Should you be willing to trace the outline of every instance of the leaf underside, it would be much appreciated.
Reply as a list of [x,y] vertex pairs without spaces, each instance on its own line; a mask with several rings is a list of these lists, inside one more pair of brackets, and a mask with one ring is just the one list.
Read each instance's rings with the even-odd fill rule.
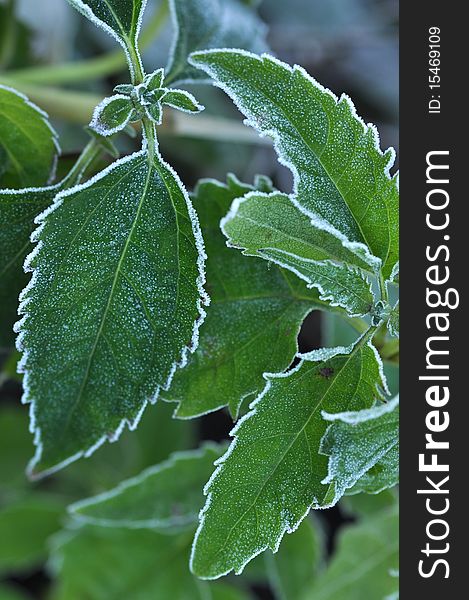
[[88,455],[107,438],[116,440],[125,423],[135,426],[146,403],[155,400],[159,388],[167,385],[177,365],[183,363],[187,349],[195,346],[197,329],[201,319],[203,251],[198,225],[189,200],[173,171],[158,156],[150,166],[143,151],[119,161],[84,185],[58,195],[52,208],[41,215],[34,239],[38,245],[27,261],[34,275],[21,297],[18,348],[24,352],[20,367],[25,373],[24,402],[32,402],[32,424],[36,433],[37,452],[30,466],[32,475],[48,473],[83,455]]
[[387,404],[355,413],[348,413],[336,415],[326,415],[326,419],[333,421],[327,430],[321,442],[321,452],[329,457],[329,471],[325,482],[330,483],[334,482],[338,494],[363,492],[378,493],[397,484],[399,477],[399,399],[397,397]]
[[206,319],[201,328],[199,347],[189,359],[186,367],[176,373],[169,390],[162,394],[165,400],[180,402],[175,415],[182,418],[194,417],[227,405],[235,417],[244,398],[253,397],[265,386],[264,371],[282,371],[290,365],[297,350],[297,337],[302,321],[311,310],[326,307],[326,303],[319,301],[317,290],[308,290],[303,282],[289,272],[267,264],[257,259],[244,257],[237,251],[226,247],[225,240],[219,229],[219,221],[226,213],[233,199],[255,189],[236,180],[230,176],[227,185],[212,180],[200,181],[193,196],[194,205],[198,213],[207,249],[207,286],[211,299]]
[[219,467],[206,486],[207,502],[201,514],[201,520],[194,544],[191,562],[193,572],[203,578],[215,578],[234,570],[239,574],[248,561],[267,548],[276,550],[284,533],[295,529],[311,507],[327,507],[339,500],[334,485],[325,485],[321,482],[327,476],[327,458],[319,453],[320,441],[328,425],[320,411],[336,412],[369,408],[381,394],[380,388],[385,385],[376,353],[366,338],[362,338],[350,347],[315,351],[304,356],[297,367],[283,375],[269,376],[265,389],[251,406],[251,411],[238,424],[232,433],[235,437],[227,453],[218,461]]
[[191,54],[192,64],[207,72],[221,88],[225,90],[248,120],[261,134],[273,137],[280,162],[290,168],[295,178],[295,200],[302,210],[325,221],[352,243],[382,260],[383,275],[386,279],[398,257],[398,177],[390,178],[389,171],[394,159],[393,151],[380,152],[376,128],[364,124],[357,115],[349,98],[345,96],[338,99],[314,80],[300,66],[291,67],[267,55],[260,56],[237,50],[210,50]]

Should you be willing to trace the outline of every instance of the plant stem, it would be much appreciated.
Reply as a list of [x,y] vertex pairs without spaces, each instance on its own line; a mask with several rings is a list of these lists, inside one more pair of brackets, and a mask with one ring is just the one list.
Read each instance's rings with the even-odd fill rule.
[[102,149],[98,139],[92,138],[85,147],[72,168],[64,180],[62,185],[62,189],[67,189],[81,182],[82,179],[85,172],[88,167],[100,153]]
[[[125,69],[127,63],[121,48],[103,56],[92,59],[54,65],[28,68],[10,71],[5,75],[9,79],[24,83],[36,83],[47,84],[74,83],[80,81],[87,81],[107,76]],[[153,41],[166,21],[168,14],[168,5],[167,0],[163,0],[152,19],[142,33],[140,40],[140,46],[143,50]]]
[[379,278],[379,284],[381,296],[381,300],[386,303],[388,303],[388,293],[387,288],[382,274],[380,271]]

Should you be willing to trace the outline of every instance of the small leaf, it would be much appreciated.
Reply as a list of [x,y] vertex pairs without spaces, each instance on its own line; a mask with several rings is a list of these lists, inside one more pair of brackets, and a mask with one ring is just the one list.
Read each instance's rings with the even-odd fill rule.
[[60,520],[63,510],[62,504],[52,497],[41,495],[36,497],[27,498],[17,503],[0,510],[0,573],[12,571],[17,572],[24,570],[30,570],[38,565],[47,556],[47,539],[60,528]]
[[204,490],[208,495],[194,543],[191,564],[192,571],[200,577],[209,579],[219,577],[233,570],[239,574],[252,558],[267,548],[276,551],[285,532],[293,532],[311,507],[325,508],[338,500],[334,485],[324,485],[323,480],[327,474],[327,458],[319,453],[319,443],[328,425],[321,415],[321,411],[357,410],[370,407],[381,394],[380,388],[385,386],[380,359],[365,335],[352,346],[318,350],[302,356],[300,363],[286,374],[267,375],[267,385],[259,396],[251,405],[251,411],[241,419],[231,433],[235,437],[228,451],[217,463],[218,467]]
[[346,412],[335,414],[322,413],[325,419],[332,422],[321,441],[320,452],[329,456],[328,474],[322,483],[327,484],[334,483],[337,495],[341,496],[348,490],[352,493],[362,492],[377,493],[396,484],[399,479],[399,396],[385,404],[356,412]]
[[87,523],[111,527],[148,528],[165,531],[195,525],[203,502],[202,488],[212,473],[214,461],[220,457],[223,448],[214,444],[206,444],[197,450],[175,453],[165,462],[147,469],[136,477],[120,483],[116,488],[92,498],[81,501],[71,506],[69,510],[76,519]]
[[394,160],[394,151],[390,149],[383,153],[380,148],[376,129],[359,119],[349,98],[343,95],[340,99],[319,84],[300,67],[292,67],[267,55],[260,56],[236,50],[211,50],[192,54],[190,62],[208,73],[220,87],[226,91],[247,118],[247,123],[257,129],[261,135],[273,137],[280,162],[288,166],[294,175],[294,190],[296,202],[306,214],[326,222],[348,241],[349,245],[365,255],[373,255],[381,260],[383,273],[386,279],[398,257],[398,177],[390,177],[389,172]]
[[129,97],[119,94],[107,98],[97,106],[94,112],[92,120],[89,127],[101,136],[110,136],[124,129],[131,120],[134,114],[134,107]]
[[398,537],[399,527],[399,519],[397,506],[376,514],[358,524],[346,527],[340,536],[337,550],[328,568],[312,587],[309,592],[303,596],[303,600],[356,600],[372,599],[382,600],[387,596],[394,593],[398,587],[398,580],[391,575],[398,568],[399,556],[399,541]]
[[165,104],[179,110],[190,113],[197,113],[205,109],[201,104],[199,104],[192,94],[184,90],[170,90],[164,94],[162,101]]
[[141,63],[141,61],[138,51],[137,41],[140,32],[143,13],[146,5],[146,0],[68,0],[69,3],[96,25],[106,31],[118,41],[124,49],[128,60],[130,70],[133,74],[133,65],[129,54],[134,54]]
[[[261,391],[265,384],[263,373],[269,370],[282,371],[290,365],[298,349],[297,338],[300,327],[306,315],[313,309],[325,309],[327,305],[319,300],[317,290],[307,290],[304,283],[294,275],[258,259],[246,258],[235,250],[227,248],[219,226],[220,219],[225,215],[233,199],[255,189],[229,176],[227,185],[213,180],[203,180],[197,185],[193,198],[199,216],[207,250],[207,285],[211,298],[206,320],[201,328],[199,347],[189,359],[186,367],[175,374],[170,389],[162,394],[165,400],[179,402],[175,415],[182,418],[194,417],[228,405],[232,415],[237,416],[241,404],[246,397],[253,397]],[[257,179],[256,185],[268,186],[268,181]]]
[[170,0],[170,6],[175,28],[175,37],[172,51],[168,63],[166,81],[166,85],[187,82],[210,82],[205,75],[188,63],[188,56],[192,51],[214,48],[236,47],[257,52],[261,52],[267,50],[266,35],[266,27],[253,9],[243,5],[242,0]]
[[208,600],[248,600],[249,597],[228,584],[211,584],[197,580],[190,573],[187,565],[191,538],[191,534],[165,536],[151,530],[138,530],[85,526],[76,530],[64,532],[55,537],[50,568],[55,576],[54,599],[59,600],[86,599],[103,600],[126,598],[134,600]]
[[145,76],[144,83],[148,91],[152,91],[160,89],[163,87],[164,79],[164,69],[160,68],[152,73]]
[[60,150],[58,146],[57,135],[49,123],[47,115],[20,93],[10,88],[0,85],[0,150],[0,160],[5,161],[0,171],[0,182],[3,187],[14,188],[38,186],[45,185],[54,175],[57,156]]
[[162,107],[160,102],[155,102],[145,107],[145,112],[148,118],[152,121],[157,125],[161,125],[163,114]]
[[187,352],[197,346],[197,331],[204,314],[202,304],[207,300],[202,288],[204,251],[196,215],[178,177],[162,160],[158,152],[150,165],[145,150],[117,162],[85,184],[60,193],[52,206],[36,220],[40,225],[33,237],[39,243],[26,264],[35,273],[21,297],[18,348],[24,352],[20,367],[24,372],[24,402],[31,402],[37,452],[30,466],[31,475],[47,474],[84,455],[89,455],[107,439],[117,440],[125,425],[135,428],[146,404],[155,400],[161,387],[167,387],[176,368],[185,362]]

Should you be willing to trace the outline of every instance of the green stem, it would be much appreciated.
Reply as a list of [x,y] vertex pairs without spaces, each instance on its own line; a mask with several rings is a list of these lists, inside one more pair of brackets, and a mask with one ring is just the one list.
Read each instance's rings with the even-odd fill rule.
[[[10,79],[23,83],[59,84],[64,83],[72,83],[105,77],[125,69],[126,61],[123,51],[119,49],[103,56],[87,60],[48,66],[34,67],[10,71],[5,75]],[[168,12],[168,5],[167,0],[163,0],[155,14],[140,36],[140,46],[143,50],[153,41],[167,20]]]
[[62,189],[68,189],[81,182],[86,171],[89,166],[100,153],[102,149],[100,143],[96,138],[92,138],[85,147],[72,168],[63,181]]
[[388,293],[387,288],[382,274],[380,271],[379,278],[379,285],[380,289],[381,299],[383,302],[388,303]]

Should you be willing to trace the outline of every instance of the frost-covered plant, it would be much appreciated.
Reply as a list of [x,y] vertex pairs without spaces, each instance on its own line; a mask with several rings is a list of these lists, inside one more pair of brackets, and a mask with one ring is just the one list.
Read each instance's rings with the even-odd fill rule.
[[[124,47],[131,79],[96,107],[90,125],[92,139],[71,171],[60,183],[50,184],[57,153],[56,137],[44,113],[11,88],[0,87],[0,117],[25,120],[38,145],[35,150],[0,122],[1,143],[10,159],[7,177],[12,189],[1,190],[2,318],[13,321],[14,297],[25,284],[19,266],[23,260],[31,278],[20,295],[17,349],[23,354],[18,368],[24,375],[24,402],[31,404],[31,424],[37,450],[29,466],[30,477],[41,478],[94,451],[107,440],[116,441],[126,425],[135,430],[146,405],[160,399],[177,403],[174,418],[191,419],[226,406],[237,423],[229,446],[209,444],[193,451],[177,454],[108,492],[72,505],[69,512],[81,527],[59,538],[54,551],[57,567],[77,598],[90,597],[87,580],[71,582],[67,574],[74,560],[85,561],[90,547],[123,544],[115,563],[126,569],[126,554],[131,548],[142,561],[188,543],[197,525],[190,560],[190,571],[201,579],[214,579],[233,571],[240,574],[249,561],[268,548],[277,553],[284,534],[298,530],[296,539],[317,548],[310,521],[303,521],[310,510],[332,507],[345,495],[375,494],[397,484],[398,442],[398,398],[390,399],[382,359],[398,359],[398,179],[390,174],[395,152],[381,151],[376,127],[363,123],[347,95],[338,98],[297,66],[292,67],[264,53],[263,30],[240,0],[172,0],[171,7],[177,33],[168,66],[146,74],[137,44],[146,0],[68,0],[78,10],[109,33]],[[167,106],[193,114],[204,109],[190,92],[172,86],[209,79],[224,90],[260,135],[272,137],[279,161],[292,171],[295,185],[290,195],[274,189],[269,178],[259,176],[250,186],[229,175],[226,183],[202,179],[191,196],[158,150],[158,132]],[[355,342],[298,355],[297,336],[306,315],[319,308],[345,319],[356,328]],[[397,517],[394,505],[369,521],[381,535],[358,551],[363,561],[386,543],[390,549],[366,585],[383,596],[395,593],[396,583],[388,571],[396,566]],[[347,598],[324,591],[342,563],[347,565],[356,540],[367,537],[368,521],[345,537],[334,564],[304,590],[288,579],[288,565],[276,565],[286,576],[284,598]],[[113,144],[105,139],[138,123],[143,133],[142,150],[116,161],[89,179],[88,167],[104,148],[113,155]],[[191,574],[175,560],[173,574],[158,589],[170,589],[181,572],[181,599],[194,582]],[[235,597],[199,582],[195,597]],[[120,595],[119,585],[112,582],[108,598]]]

